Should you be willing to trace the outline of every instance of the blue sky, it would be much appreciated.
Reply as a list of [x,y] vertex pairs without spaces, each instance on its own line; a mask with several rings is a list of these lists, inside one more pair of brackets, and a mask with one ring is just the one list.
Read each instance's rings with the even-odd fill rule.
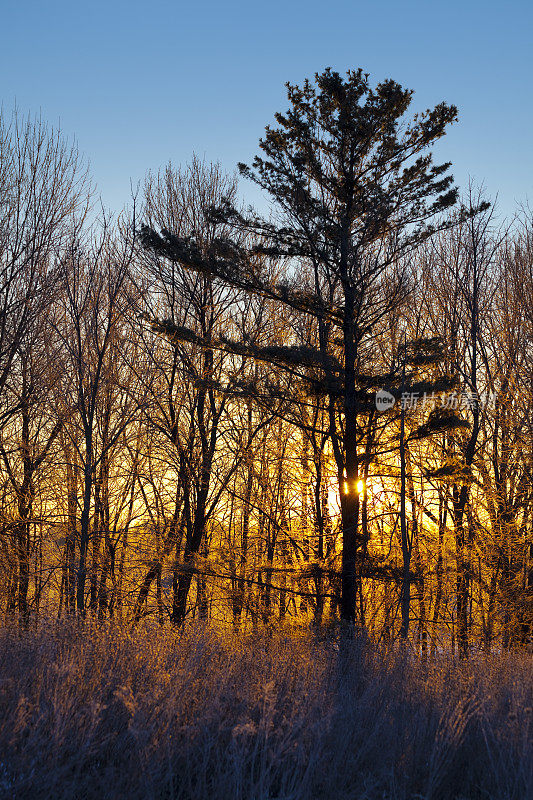
[[[498,193],[501,213],[511,214],[517,202],[533,201],[531,140],[533,125],[532,57],[533,6],[525,0],[498,3],[467,0],[442,3],[417,0],[364,2],[270,0],[262,3],[238,1],[189,3],[118,1],[84,3],[60,1],[1,0],[0,96],[5,111],[17,105],[22,112],[38,112],[53,125],[60,123],[65,134],[76,137],[80,149],[88,157],[104,203],[115,211],[128,201],[131,179],[135,184],[149,168],[154,170],[171,160],[176,164],[187,161],[193,151],[233,171],[236,161],[249,161],[257,150],[257,141],[276,110],[286,110],[284,82],[299,82],[328,66],[340,71],[361,66],[375,82],[389,76],[415,91],[413,109],[427,108],[442,100],[458,105],[461,119],[438,145],[438,158],[453,161],[456,180],[464,188],[469,176],[484,183],[491,197]],[[257,203],[252,187],[241,185],[243,196]]]

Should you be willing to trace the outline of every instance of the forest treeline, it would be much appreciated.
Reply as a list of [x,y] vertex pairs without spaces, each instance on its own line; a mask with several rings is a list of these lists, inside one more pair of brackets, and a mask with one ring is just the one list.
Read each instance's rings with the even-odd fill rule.
[[446,164],[434,166],[429,148],[456,119],[456,108],[444,104],[404,122],[412,94],[389,80],[373,88],[360,70],[342,77],[328,70],[300,87],[288,85],[289,108],[266,133],[252,167],[239,166],[270,198],[271,216],[262,217],[241,203],[237,178],[196,157],[186,166],[148,174],[132,205],[117,217],[97,212],[90,177],[76,149],[39,120],[3,116],[0,135],[0,613],[25,628],[42,616],[90,615],[134,624],[149,615],[168,626],[196,618],[244,629],[265,625],[326,625],[340,618],[384,642],[408,638],[420,652],[525,647],[531,642],[533,619],[533,219],[527,210],[504,222],[475,186],[456,192]]

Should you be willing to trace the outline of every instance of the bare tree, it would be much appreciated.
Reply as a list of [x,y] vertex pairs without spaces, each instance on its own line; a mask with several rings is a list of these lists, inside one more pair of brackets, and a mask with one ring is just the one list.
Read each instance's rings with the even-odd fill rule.
[[120,362],[120,347],[116,344],[127,308],[126,285],[133,254],[133,224],[123,226],[121,232],[113,231],[105,219],[101,230],[93,229],[87,241],[72,241],[70,250],[62,261],[62,302],[57,314],[57,333],[61,337],[66,372],[61,394],[67,407],[72,410],[71,422],[78,431],[71,436],[71,444],[77,451],[82,473],[82,500],[76,594],[77,611],[84,614],[86,606],[85,593],[88,550],[91,537],[91,504],[96,501],[96,530],[101,509],[101,495],[94,497],[95,487],[104,488],[110,452],[132,419],[134,411],[125,407],[112,408],[112,396],[121,385]]

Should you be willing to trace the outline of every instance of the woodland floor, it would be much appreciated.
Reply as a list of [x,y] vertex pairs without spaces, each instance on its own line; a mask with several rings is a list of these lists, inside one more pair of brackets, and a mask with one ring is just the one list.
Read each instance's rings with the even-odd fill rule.
[[204,800],[327,800],[361,799],[526,800],[533,797],[533,661],[531,655],[502,655],[462,663],[440,656],[437,664],[333,637],[319,641],[311,635],[231,635],[193,626],[180,633],[148,628],[126,631],[106,626],[49,623],[24,634],[8,629],[0,630],[0,797],[62,800],[66,798]]

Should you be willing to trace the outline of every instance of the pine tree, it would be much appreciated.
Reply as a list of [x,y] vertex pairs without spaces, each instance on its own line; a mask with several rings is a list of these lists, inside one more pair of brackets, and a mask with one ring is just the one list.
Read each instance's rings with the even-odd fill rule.
[[[277,214],[273,222],[238,210],[229,202],[212,213],[233,228],[237,236],[214,241],[208,254],[200,248],[193,235],[184,240],[167,231],[142,230],[143,244],[166,258],[250,292],[260,294],[316,320],[316,347],[283,345],[266,349],[253,342],[220,341],[218,346],[257,357],[306,381],[309,387],[327,396],[330,432],[340,490],[343,542],[342,547],[341,616],[354,623],[362,572],[360,561],[366,548],[361,526],[358,483],[363,475],[364,459],[360,453],[362,425],[374,400],[371,390],[382,385],[381,377],[369,375],[374,328],[386,314],[401,304],[409,291],[406,264],[418,245],[446,225],[439,214],[456,203],[457,197],[448,163],[434,166],[429,148],[457,118],[457,108],[442,103],[407,122],[404,118],[414,93],[389,79],[372,88],[363,70],[350,71],[343,77],[329,68],[301,87],[287,84],[290,107],[286,114],[276,113],[277,127],[268,127],[260,145],[263,154],[255,158],[251,167],[239,164],[240,172],[269,194]],[[273,280],[265,258],[289,264],[293,279]],[[175,336],[191,337],[191,331],[165,329]],[[310,277],[307,283],[302,281],[303,272]],[[251,237],[256,243],[245,246]]]

